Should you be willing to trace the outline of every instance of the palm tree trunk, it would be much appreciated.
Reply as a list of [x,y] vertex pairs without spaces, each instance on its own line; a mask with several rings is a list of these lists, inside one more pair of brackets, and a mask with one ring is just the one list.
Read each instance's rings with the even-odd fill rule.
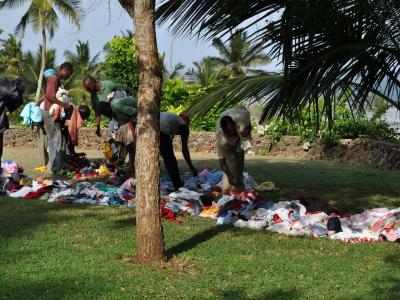
[[38,84],[36,93],[35,97],[35,101],[39,99],[41,93],[41,89],[42,85],[43,75],[46,63],[46,35],[45,28],[43,25],[41,30],[42,36],[42,42],[41,61],[41,66],[38,80]]
[[138,124],[138,134],[136,156],[137,194],[136,229],[137,234],[136,236],[137,258],[138,262],[146,263],[154,261],[159,261],[164,259],[164,246],[160,210],[159,178],[160,166],[159,149],[160,129],[159,120],[161,85],[162,81],[157,46],[154,15],[155,9],[155,0],[135,0],[134,3],[134,17],[136,46],[139,69],[138,111],[139,115]]

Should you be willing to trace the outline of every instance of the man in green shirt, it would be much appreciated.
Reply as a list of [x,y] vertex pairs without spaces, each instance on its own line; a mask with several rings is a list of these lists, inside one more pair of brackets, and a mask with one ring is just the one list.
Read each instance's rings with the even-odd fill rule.
[[96,123],[99,128],[101,117],[97,115],[97,104],[100,102],[110,102],[114,96],[113,92],[114,93],[119,92],[125,93],[125,95],[118,94],[119,98],[120,96],[127,97],[126,92],[128,89],[126,85],[114,82],[110,80],[98,81],[92,76],[86,76],[83,80],[83,86],[90,94],[91,103],[92,107],[96,114]]
[[[119,163],[122,165],[125,161],[126,155],[129,154],[129,161],[128,174],[133,175],[134,166],[135,146],[134,142],[135,134],[135,125],[137,113],[137,101],[132,97],[118,98],[110,102],[98,102],[96,109],[96,116],[100,117],[103,115],[110,119],[109,130],[108,134],[116,143],[117,147],[119,150]],[[98,123],[96,134],[100,137],[100,127]],[[115,127],[119,129],[113,132]],[[113,123],[117,123],[116,127]]]

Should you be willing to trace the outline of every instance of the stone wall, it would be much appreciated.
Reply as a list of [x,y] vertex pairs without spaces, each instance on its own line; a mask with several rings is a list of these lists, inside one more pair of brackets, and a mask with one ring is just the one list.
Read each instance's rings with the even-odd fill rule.
[[[386,169],[400,169],[400,145],[385,142],[366,139],[342,140],[339,145],[331,147],[314,142],[308,149],[304,149],[304,144],[301,138],[296,136],[283,136],[280,141],[273,145],[269,152],[268,150],[271,140],[269,136],[253,135],[253,153],[264,153],[269,156],[279,157],[293,159],[318,160],[334,160],[365,165],[370,165]],[[29,128],[17,127],[6,131],[3,144],[7,147],[36,147],[36,132]],[[211,132],[191,132],[189,143],[190,149],[193,152],[215,153],[215,133]],[[107,140],[105,128],[101,138],[97,137],[93,128],[82,128],[80,132],[80,143],[79,148],[83,150],[101,150],[104,142]],[[180,138],[174,138],[174,148],[178,151],[181,147]]]

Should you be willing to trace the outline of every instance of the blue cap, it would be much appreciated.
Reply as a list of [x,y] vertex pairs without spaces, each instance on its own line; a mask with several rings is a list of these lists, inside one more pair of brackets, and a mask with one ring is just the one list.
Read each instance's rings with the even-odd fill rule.
[[46,78],[51,77],[56,75],[56,71],[53,69],[48,69],[44,71],[43,76]]

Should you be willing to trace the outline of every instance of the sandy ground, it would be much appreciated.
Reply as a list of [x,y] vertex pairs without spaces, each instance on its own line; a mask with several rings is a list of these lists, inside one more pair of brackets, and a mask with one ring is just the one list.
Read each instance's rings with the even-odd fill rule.
[[[4,148],[2,160],[11,159],[15,161],[24,168],[26,174],[33,177],[43,175],[45,174],[37,172],[33,169],[41,165],[37,148],[11,148],[11,147]],[[218,168],[218,160],[216,154],[204,153],[191,153],[191,157],[193,162],[198,169],[205,168]],[[246,159],[247,163],[256,164],[261,161],[265,162],[267,159],[269,163],[280,162],[284,161],[288,162],[293,160],[270,158],[259,156],[248,156]],[[97,150],[86,150],[85,152],[89,158],[104,158],[102,152]],[[181,172],[188,171],[186,164],[180,152],[176,153]],[[165,172],[163,164],[161,163],[162,171],[163,175]],[[77,152],[81,152],[79,148]]]

